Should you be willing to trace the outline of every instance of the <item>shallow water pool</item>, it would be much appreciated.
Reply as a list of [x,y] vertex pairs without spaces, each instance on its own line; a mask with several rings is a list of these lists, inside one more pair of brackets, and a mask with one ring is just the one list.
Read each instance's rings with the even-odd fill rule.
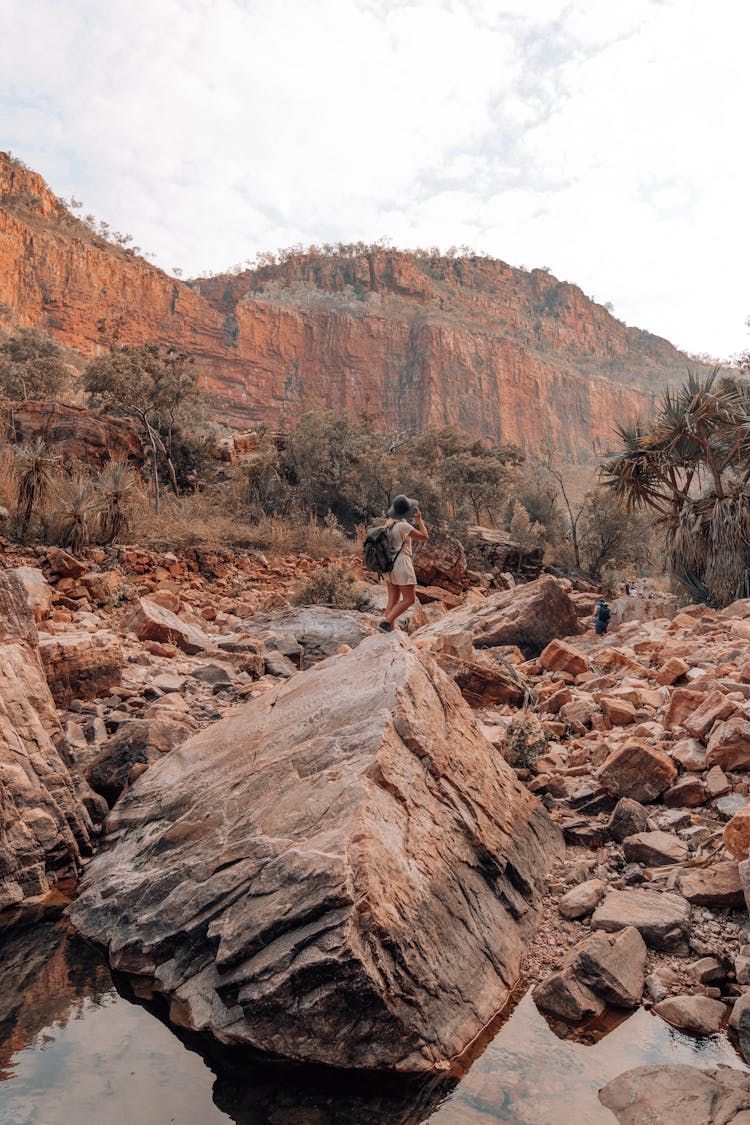
[[230,1071],[181,1040],[151,1012],[121,994],[100,953],[71,934],[63,922],[21,930],[0,945],[0,1124],[5,1125],[211,1125],[228,1122],[252,1125],[476,1125],[501,1122],[516,1125],[558,1125],[614,1122],[614,1117],[600,1106],[596,1092],[611,1078],[631,1066],[680,1061],[704,1067],[723,1063],[746,1069],[725,1036],[695,1040],[672,1029],[641,1008],[591,1045],[556,1037],[527,994],[522,999],[458,1084],[365,1082],[360,1079],[254,1067]]

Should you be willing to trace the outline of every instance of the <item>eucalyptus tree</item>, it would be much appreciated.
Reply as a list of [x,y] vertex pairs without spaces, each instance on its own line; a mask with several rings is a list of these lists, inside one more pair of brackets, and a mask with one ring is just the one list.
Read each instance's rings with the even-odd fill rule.
[[681,387],[664,393],[653,417],[617,427],[621,448],[609,454],[600,467],[601,479],[627,510],[651,510],[665,527],[669,567],[698,599],[724,606],[737,597],[750,595],[750,391],[745,381],[721,377],[718,366],[704,377],[690,372]]

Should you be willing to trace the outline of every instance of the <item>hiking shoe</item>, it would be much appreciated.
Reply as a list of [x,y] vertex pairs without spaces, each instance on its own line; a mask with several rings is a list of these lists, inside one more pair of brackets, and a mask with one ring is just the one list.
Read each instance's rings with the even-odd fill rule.
[[389,622],[385,620],[381,620],[379,623],[379,629],[384,632],[388,632],[392,631],[393,627]]

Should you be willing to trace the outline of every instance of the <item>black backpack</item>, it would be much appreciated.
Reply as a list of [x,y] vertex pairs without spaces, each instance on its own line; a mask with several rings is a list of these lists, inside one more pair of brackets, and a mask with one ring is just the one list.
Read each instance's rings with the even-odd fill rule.
[[609,622],[611,615],[610,609],[606,602],[599,605],[597,615],[600,621],[605,624]]
[[363,564],[365,569],[383,575],[391,572],[401,549],[394,554],[391,550],[387,526],[381,525],[368,529],[363,543]]

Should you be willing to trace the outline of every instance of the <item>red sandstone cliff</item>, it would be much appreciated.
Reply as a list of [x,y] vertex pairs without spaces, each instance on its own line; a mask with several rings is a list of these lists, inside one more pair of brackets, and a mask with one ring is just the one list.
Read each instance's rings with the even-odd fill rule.
[[19,324],[41,327],[88,356],[100,347],[99,319],[124,317],[123,342],[171,341],[196,355],[201,382],[219,418],[238,428],[260,419],[274,426],[291,419],[303,403],[317,400],[336,408],[382,412],[394,430],[422,429],[431,423],[455,422],[476,433],[489,434],[539,454],[551,449],[564,460],[585,460],[610,440],[613,422],[650,409],[656,389],[683,376],[688,359],[665,340],[624,325],[576,288],[540,270],[525,272],[487,258],[444,258],[360,247],[342,253],[290,255],[283,263],[234,275],[181,283],[133,254],[94,235],[65,209],[39,177],[0,154],[0,300],[11,308]]

